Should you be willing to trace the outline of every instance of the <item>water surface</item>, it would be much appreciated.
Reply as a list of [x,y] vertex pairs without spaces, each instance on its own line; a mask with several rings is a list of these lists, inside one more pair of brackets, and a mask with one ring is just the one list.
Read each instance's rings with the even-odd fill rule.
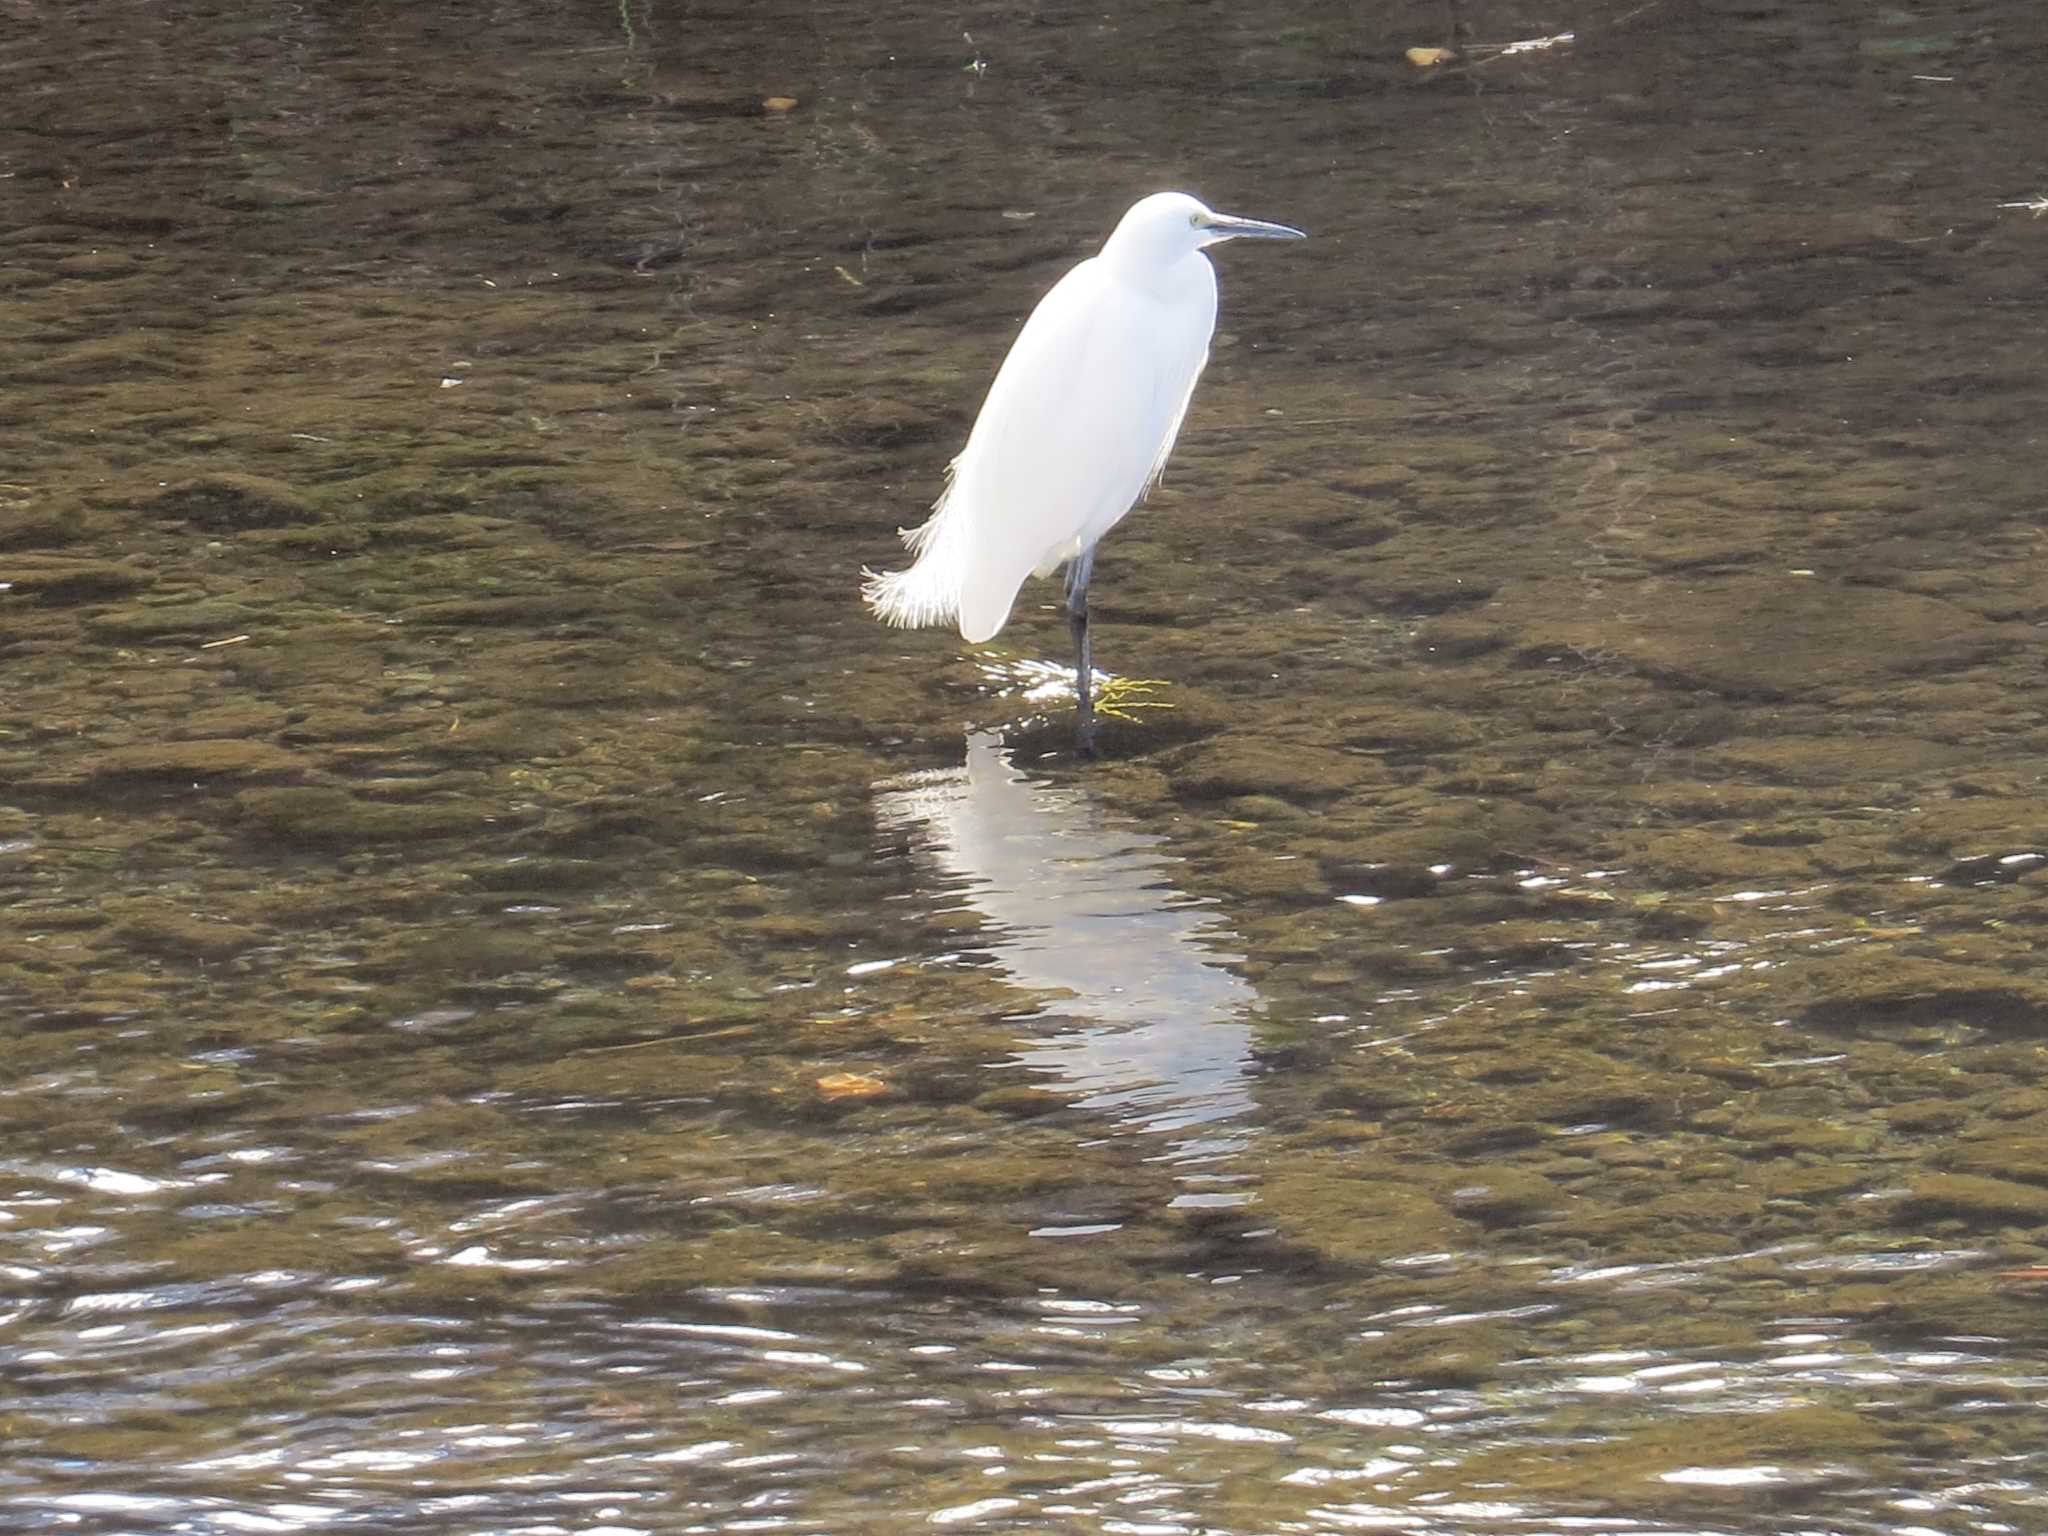
[[[2042,243],[2040,146],[2048,20],[2017,0],[1871,11],[1731,4],[1039,7],[1029,15],[844,5],[260,8],[24,2],[0,74],[0,657],[0,1010],[0,1416],[5,1523],[20,1530],[1462,1532],[2005,1532],[2043,1526],[2048,1057],[2043,1045]],[[1313,231],[1305,247],[1223,251],[1219,343],[1164,490],[1103,546],[1097,661],[1157,686],[1090,767],[1067,756],[1056,587],[1033,586],[995,647],[875,627],[853,593],[929,500],[1021,315],[1136,195],[1166,184]],[[1421,72],[1402,50],[1447,44],[1464,57]]]

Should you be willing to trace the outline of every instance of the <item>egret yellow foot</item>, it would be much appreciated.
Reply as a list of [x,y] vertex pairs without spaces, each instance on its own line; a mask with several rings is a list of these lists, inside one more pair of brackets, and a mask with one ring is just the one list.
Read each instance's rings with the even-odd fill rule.
[[1152,690],[1169,686],[1166,680],[1154,679],[1110,677],[1099,684],[1094,701],[1096,711],[1100,714],[1129,723],[1138,723],[1137,710],[1170,710],[1176,707],[1172,703],[1148,697]]

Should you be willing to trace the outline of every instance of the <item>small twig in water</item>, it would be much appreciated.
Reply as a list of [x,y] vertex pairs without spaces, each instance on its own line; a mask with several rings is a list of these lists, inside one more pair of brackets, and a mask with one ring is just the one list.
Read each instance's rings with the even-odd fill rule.
[[725,1028],[691,1033],[682,1033],[606,1045],[580,1048],[576,1055],[605,1054],[687,1042],[694,1042],[747,1031],[751,1026],[736,1025]]

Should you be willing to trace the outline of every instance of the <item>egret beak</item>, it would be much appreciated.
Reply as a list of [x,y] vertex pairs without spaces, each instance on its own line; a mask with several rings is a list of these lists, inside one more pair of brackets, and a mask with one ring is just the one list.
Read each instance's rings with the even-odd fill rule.
[[1209,213],[1199,218],[1199,224],[1209,235],[1208,243],[1234,238],[1251,238],[1285,240],[1298,240],[1308,238],[1305,232],[1286,225],[1219,213]]

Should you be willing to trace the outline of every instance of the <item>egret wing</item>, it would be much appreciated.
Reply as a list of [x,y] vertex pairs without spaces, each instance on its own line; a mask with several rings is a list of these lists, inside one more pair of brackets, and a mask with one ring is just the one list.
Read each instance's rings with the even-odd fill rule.
[[1059,282],[1034,311],[1001,367],[954,472],[944,515],[958,544],[960,633],[972,643],[986,640],[1002,629],[1023,578],[1081,554],[1130,509],[1162,468],[1206,357],[1214,316],[1214,271],[1197,259],[1206,287],[1169,295],[1121,279],[1098,260],[1084,261]]

